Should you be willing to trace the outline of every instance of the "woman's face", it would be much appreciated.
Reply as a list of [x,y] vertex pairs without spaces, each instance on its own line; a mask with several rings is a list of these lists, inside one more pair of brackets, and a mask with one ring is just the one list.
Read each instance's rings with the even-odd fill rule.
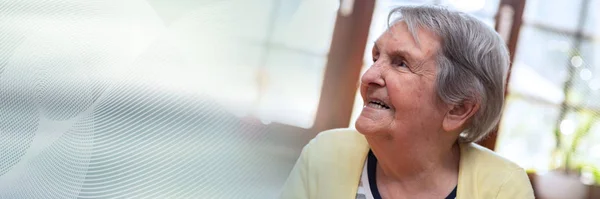
[[419,139],[430,139],[439,134],[444,116],[448,109],[438,98],[435,87],[436,73],[435,57],[440,45],[439,38],[432,33],[422,29],[417,30],[419,44],[416,43],[406,24],[401,21],[394,25],[377,40],[372,52],[374,63],[361,78],[360,92],[365,106],[356,122],[357,130],[367,136],[391,136],[391,138],[401,138],[409,141]]

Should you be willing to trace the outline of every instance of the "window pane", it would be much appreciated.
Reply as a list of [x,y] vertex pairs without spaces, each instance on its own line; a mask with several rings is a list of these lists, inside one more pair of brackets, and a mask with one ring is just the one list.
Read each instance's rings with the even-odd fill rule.
[[306,128],[310,128],[314,121],[319,100],[326,60],[326,56],[317,56],[296,51],[284,48],[275,48],[269,53],[267,65],[263,74],[265,78],[265,89],[260,100],[259,111],[258,116],[265,121],[274,121]]
[[526,23],[536,23],[547,24],[557,28],[567,30],[574,31],[577,26],[577,22],[579,19],[579,14],[581,11],[581,4],[582,0],[571,0],[567,1],[563,0],[527,0],[524,13],[524,19]]
[[326,61],[339,5],[339,0],[277,0],[273,1],[274,9],[269,11],[269,24],[266,28],[267,36],[265,41],[260,41],[257,45],[263,45],[261,62],[255,70],[256,94],[256,106],[253,113],[265,122],[273,121],[306,128],[310,128],[313,124],[318,106]]
[[587,6],[588,9],[585,27],[584,30],[585,33],[591,35],[596,35],[597,39],[599,34],[600,36],[600,13],[596,11],[600,6],[600,0],[589,0],[591,1],[588,7]]
[[539,100],[543,103],[547,103],[557,105],[563,102],[564,96],[563,92],[561,87],[556,86],[552,79],[547,79],[542,76],[533,68],[520,62],[515,62],[513,66],[510,79],[509,88],[510,93],[522,95]]
[[545,79],[557,88],[561,88],[566,78],[567,72],[566,68],[569,63],[569,50],[573,42],[573,38],[565,35],[545,31],[529,26],[522,26],[515,58],[515,68],[524,66],[531,67],[540,76]]
[[559,110],[554,106],[548,106],[530,102],[522,98],[512,96],[507,99],[502,121],[499,129],[498,144],[496,151],[501,155],[510,159],[525,168],[546,169],[550,161],[552,148],[554,145],[553,128],[557,118]]
[[[276,0],[254,0],[243,5],[245,8],[244,13],[234,13],[233,10],[229,13],[214,13],[214,15],[231,15],[234,17],[229,18],[227,22],[231,22],[237,25],[229,34],[233,34],[250,43],[263,43],[269,39],[269,27],[271,26],[272,18],[272,11],[277,7]],[[224,21],[216,21],[214,28],[221,28],[218,24],[220,22],[226,22]]]
[[339,5],[339,1],[333,0],[322,1],[316,0],[282,0],[275,21],[272,42],[273,43],[304,51],[321,55],[326,55],[329,51],[331,39]]
[[581,87],[588,89],[589,94],[585,101],[585,106],[596,109],[600,109],[600,92],[600,42],[592,42],[588,41],[583,43],[582,49],[583,59],[583,65],[587,67],[591,72],[590,80],[582,82],[583,84]]
[[498,9],[499,3],[500,5],[500,0],[442,0],[440,4],[463,11],[476,16],[481,19],[490,19],[494,17]]
[[600,108],[600,86],[600,43],[587,40],[583,40],[580,52],[581,56],[581,65],[579,70],[575,77],[574,89],[576,93],[580,98],[575,101],[576,103],[586,107],[595,108]]

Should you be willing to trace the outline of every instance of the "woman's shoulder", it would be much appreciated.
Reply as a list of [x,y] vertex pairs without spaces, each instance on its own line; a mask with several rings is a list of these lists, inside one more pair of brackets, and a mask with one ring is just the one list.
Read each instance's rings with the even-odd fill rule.
[[354,129],[345,128],[343,129],[334,129],[321,132],[305,146],[305,150],[309,151],[309,155],[319,159],[328,159],[332,158],[336,159],[345,158],[353,159],[365,157],[369,147],[367,142],[364,136]]
[[466,162],[466,164],[483,168],[488,168],[493,169],[497,171],[502,170],[509,170],[522,169],[517,164],[509,160],[486,148],[474,143],[465,143],[461,145],[461,164]]
[[488,149],[473,143],[461,144],[461,157],[459,169],[459,194],[462,190],[462,198],[533,198],[533,191],[530,182],[524,169],[519,166],[515,163],[499,155]]
[[318,151],[322,152],[343,150],[347,150],[358,149],[356,150],[368,149],[368,144],[364,136],[354,129],[346,128],[342,128],[338,129],[334,129],[328,130],[321,132],[314,138],[310,142],[306,147],[315,148],[319,148]]
[[340,128],[334,129],[324,131],[319,133],[313,140],[320,143],[326,143],[329,145],[333,144],[336,145],[351,145],[357,143],[362,143],[366,144],[366,140],[364,136],[354,129],[348,128]]

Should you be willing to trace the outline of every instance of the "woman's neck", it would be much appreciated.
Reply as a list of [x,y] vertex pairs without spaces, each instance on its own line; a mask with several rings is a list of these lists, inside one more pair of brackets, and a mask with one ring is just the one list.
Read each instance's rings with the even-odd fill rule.
[[432,189],[440,189],[440,194],[450,187],[455,187],[458,179],[458,170],[460,155],[460,146],[455,142],[420,144],[416,142],[406,143],[397,140],[386,138],[381,139],[377,138],[367,138],[373,152],[378,159],[377,172],[377,178],[378,184],[381,183],[391,186],[395,192],[400,192],[411,195],[423,192],[436,192]]

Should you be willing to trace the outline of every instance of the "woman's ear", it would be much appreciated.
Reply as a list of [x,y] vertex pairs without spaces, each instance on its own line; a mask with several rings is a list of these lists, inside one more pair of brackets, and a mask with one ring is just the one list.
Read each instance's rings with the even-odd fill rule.
[[464,129],[465,125],[469,122],[471,117],[477,112],[480,107],[479,103],[476,103],[472,101],[464,101],[464,102],[452,106],[445,116],[443,123],[443,127],[444,131],[449,132],[456,132],[456,131],[460,132]]

